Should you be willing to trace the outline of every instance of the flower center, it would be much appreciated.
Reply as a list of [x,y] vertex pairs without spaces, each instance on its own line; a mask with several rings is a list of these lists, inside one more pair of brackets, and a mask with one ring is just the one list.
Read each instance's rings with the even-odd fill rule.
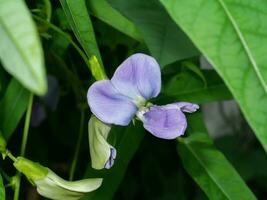
[[137,118],[142,121],[144,120],[144,116],[143,115],[150,110],[149,109],[148,107],[140,107],[136,114]]
[[137,96],[133,101],[135,105],[139,108],[144,107],[146,104],[146,99],[145,99],[141,96]]

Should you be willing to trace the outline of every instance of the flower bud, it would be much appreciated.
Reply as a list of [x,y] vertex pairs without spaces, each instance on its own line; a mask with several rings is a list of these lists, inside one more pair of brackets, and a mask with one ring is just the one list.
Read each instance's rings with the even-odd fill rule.
[[89,135],[89,142],[90,152],[92,163],[92,167],[96,169],[103,169],[104,167],[108,169],[111,168],[114,163],[114,159],[116,158],[116,149],[107,142],[108,135],[111,129],[111,126],[102,122],[93,115],[92,116],[89,121],[88,127]]
[[61,178],[48,168],[43,166],[38,163],[34,162],[22,157],[18,157],[16,162],[14,164],[17,170],[24,174],[32,184],[36,186],[39,194],[47,198],[57,200],[76,200],[80,199],[83,195],[87,193],[95,190],[101,186],[102,182],[102,178],[97,178],[85,179],[77,181],[67,181]]

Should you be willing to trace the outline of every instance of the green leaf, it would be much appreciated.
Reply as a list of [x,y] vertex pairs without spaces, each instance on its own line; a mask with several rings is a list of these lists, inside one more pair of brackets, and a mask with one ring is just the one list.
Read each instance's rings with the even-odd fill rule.
[[[225,85],[222,80],[214,70],[202,70],[203,77],[197,76],[190,71],[186,71],[178,74],[169,79],[164,86],[162,90],[161,98],[159,100],[163,101],[167,103],[171,100],[188,101],[198,103],[204,103],[214,101],[225,100],[232,99],[232,96],[228,89]],[[203,78],[206,80],[207,86],[203,83]]]
[[236,0],[209,0],[205,1],[199,0],[194,0],[190,1],[186,0],[177,1],[169,0],[161,0],[161,1],[175,21],[188,35],[195,44],[203,53],[218,72],[224,80],[238,102],[246,118],[266,151],[267,147],[266,123],[267,119],[267,98],[265,81],[267,74],[265,70],[267,65],[267,57],[265,56],[267,47],[267,39],[266,35],[267,29],[266,23],[267,19],[266,8],[267,10],[267,2],[262,0],[257,0],[253,1],[247,0],[242,1]]
[[5,94],[3,98],[0,102],[0,129],[2,132],[6,140],[8,140],[14,131],[26,110],[28,104],[29,98],[29,92],[19,83],[14,79],[12,79],[9,84]]
[[112,6],[117,9],[134,23],[142,35],[151,53],[158,61],[162,67],[175,61],[183,59],[194,56],[198,54],[198,52],[190,41],[187,37],[175,24],[171,19],[163,8],[158,1],[152,0],[133,0],[129,1],[121,0],[109,0]]
[[6,152],[6,145],[7,145],[6,141],[3,137],[0,129],[0,152],[2,153]]
[[47,82],[45,72],[43,53],[40,41],[37,32],[35,25],[30,15],[30,13],[23,0],[0,0],[0,45],[0,58],[2,62],[3,66],[8,72],[19,80],[26,88],[39,95],[44,95],[47,90]]
[[134,24],[116,10],[113,8],[111,6],[106,0],[87,0],[87,5],[88,3],[89,10],[92,15],[106,23],[125,34],[133,38],[138,41],[142,41],[142,37],[137,29]]
[[5,189],[2,178],[1,173],[0,175],[0,199],[4,199],[3,200],[5,199]]
[[100,54],[96,40],[91,20],[90,19],[86,6],[85,0],[60,0],[60,2],[64,10],[68,20],[76,37],[78,40],[89,58],[93,55],[95,55],[101,64],[102,65],[101,55]]
[[178,149],[179,154],[181,157],[184,166],[187,171],[190,175],[197,183],[211,200],[225,200],[234,200],[238,199],[247,200],[252,200],[257,199],[250,190],[236,171],[221,152],[217,150],[212,141],[206,133],[196,132],[186,138],[179,138]]
[[144,136],[144,130],[140,122],[135,125],[136,126],[131,125],[126,128],[116,127],[112,127],[112,129],[109,138],[111,144],[116,148],[117,152],[117,156],[115,160],[114,166],[108,170],[94,171],[89,167],[86,174],[86,177],[90,176],[97,177],[103,177],[104,179],[102,186],[97,190],[87,196],[85,199],[109,200],[112,199],[120,184],[122,180],[127,169],[127,166],[137,150]]

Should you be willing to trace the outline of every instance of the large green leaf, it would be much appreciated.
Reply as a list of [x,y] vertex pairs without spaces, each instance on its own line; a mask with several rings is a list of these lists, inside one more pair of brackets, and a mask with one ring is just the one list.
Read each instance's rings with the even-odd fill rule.
[[22,117],[27,108],[28,103],[29,99],[29,92],[19,83],[14,79],[12,79],[9,84],[5,94],[3,98],[0,102],[0,129],[2,132],[6,140],[8,140],[14,131]]
[[207,103],[205,102],[224,100],[232,99],[232,96],[228,89],[222,80],[214,70],[202,70],[203,77],[207,82],[203,82],[202,78],[199,77],[194,74],[187,71],[178,74],[169,79],[164,85],[161,96],[159,100],[163,100],[167,103],[170,100],[188,101],[198,103]]
[[108,0],[114,8],[116,8],[133,22],[141,33],[151,53],[159,62],[163,66],[172,63],[172,62],[197,55],[197,51],[195,48],[185,35],[175,24],[171,19],[163,8],[158,1],[152,0],[133,0],[129,1],[121,0]]
[[187,34],[208,59],[224,80],[238,102],[246,118],[266,151],[267,147],[266,123],[267,119],[267,101],[266,86],[265,82],[267,74],[265,70],[267,65],[267,58],[266,54],[267,44],[267,39],[266,35],[267,31],[267,1],[259,0],[252,1],[248,0],[238,1],[240,0],[182,0],[178,1],[172,0],[161,0],[161,1],[175,21]]
[[110,4],[105,0],[87,0],[89,9],[91,14],[99,19],[125,34],[137,40],[138,41],[142,41],[142,37],[137,29],[134,24],[116,10],[110,6]]
[[85,177],[91,176],[92,177],[102,177],[104,178],[102,186],[97,190],[82,199],[87,199],[108,200],[112,199],[120,184],[122,180],[127,169],[127,166],[137,150],[144,136],[144,130],[140,123],[138,123],[134,126],[132,125],[125,128],[112,127],[112,129],[109,138],[111,143],[117,150],[117,157],[114,165],[111,169],[98,171],[92,170],[89,166]]
[[197,183],[211,200],[234,200],[238,199],[247,200],[252,200],[256,199],[256,198],[233,167],[227,160],[221,152],[217,150],[212,141],[206,133],[196,132],[185,138],[179,138],[178,149],[179,154],[183,162],[184,167],[190,175]]
[[40,41],[37,32],[35,25],[25,4],[24,0],[0,0],[0,58],[2,62],[3,66],[9,73],[15,77],[28,89],[39,95],[45,94],[47,90],[47,83],[45,73],[43,53]]
[[76,37],[85,51],[89,59],[94,54],[102,65],[101,57],[96,40],[93,28],[92,23],[89,16],[86,5],[85,0],[60,0],[62,6],[64,10],[68,20]]
[[2,178],[2,177],[0,173],[0,199],[4,200],[5,198],[5,189]]

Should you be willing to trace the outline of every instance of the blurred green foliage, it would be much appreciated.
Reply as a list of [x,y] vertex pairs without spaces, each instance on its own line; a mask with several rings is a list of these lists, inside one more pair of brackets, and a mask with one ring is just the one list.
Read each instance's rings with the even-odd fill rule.
[[[264,90],[264,84],[266,56],[262,56],[267,47],[266,37],[265,12],[266,2],[260,0],[242,2],[235,0],[224,1],[198,0],[189,1],[181,0],[179,4],[169,0],[133,0],[129,1],[115,0],[62,0],[58,1],[40,0],[27,0],[25,6],[23,0],[17,0],[22,5],[16,6],[15,0],[10,1],[20,15],[25,15],[33,24],[25,24],[15,17],[8,19],[6,10],[14,11],[5,0],[0,0],[0,4],[5,3],[8,9],[1,5],[0,12],[1,61],[0,70],[0,130],[7,141],[7,146],[15,155],[19,155],[22,138],[25,114],[31,92],[40,95],[44,90],[44,85],[48,84],[48,92],[46,96],[34,96],[34,102],[27,147],[26,157],[48,167],[64,178],[68,178],[79,135],[79,130],[83,130],[74,180],[86,177],[104,177],[103,185],[97,190],[87,195],[83,199],[105,200],[114,199],[172,200],[177,199],[187,200],[222,199],[267,199],[267,158],[261,144],[266,147],[266,94]],[[156,138],[147,133],[139,122],[126,127],[113,126],[108,140],[117,150],[118,154],[114,166],[109,170],[95,170],[91,168],[88,141],[87,126],[91,113],[87,104],[86,92],[93,82],[106,76],[111,77],[119,64],[128,56],[136,52],[141,52],[153,55],[162,66],[162,90],[160,96],[151,101],[156,104],[164,104],[177,101],[188,101],[200,104],[206,108],[188,117],[188,128],[185,136],[177,140],[167,141]],[[228,119],[229,134],[216,138],[217,133],[207,130],[202,113],[209,109],[209,102],[219,102],[236,99],[245,115],[239,114],[240,120]],[[16,172],[10,161],[1,159],[0,164],[0,198],[13,199],[13,176]],[[20,199],[42,199],[28,181],[23,177],[20,195]],[[41,54],[36,57],[29,55],[25,37],[30,41],[35,40]],[[215,68],[204,69],[201,60],[204,54]],[[95,55],[100,64],[95,74],[89,61]],[[13,58],[17,68],[26,70],[29,76],[25,76],[26,72],[18,70],[14,73],[9,70]],[[22,32],[15,36],[17,41],[15,47],[8,39],[17,31]],[[20,64],[24,58],[38,65],[32,69],[32,65]],[[36,80],[36,76],[43,76],[44,71],[51,78]],[[9,23],[9,36],[4,29],[5,23]],[[40,85],[30,86],[28,82],[37,81]],[[241,48],[245,40],[249,44],[247,49]],[[259,67],[259,73],[255,73],[255,62]],[[239,36],[233,31],[240,27]],[[39,33],[39,38],[35,38],[35,31]],[[40,38],[42,42],[42,48],[38,46]],[[246,26],[248,16],[250,26]],[[17,52],[17,48],[26,50]],[[252,126],[254,132],[250,129],[248,123]],[[223,111],[217,115],[224,116]],[[240,128],[231,127],[238,124]],[[14,25],[12,20],[18,20]],[[46,64],[41,64],[43,58]],[[85,112],[85,118],[80,116]]]

